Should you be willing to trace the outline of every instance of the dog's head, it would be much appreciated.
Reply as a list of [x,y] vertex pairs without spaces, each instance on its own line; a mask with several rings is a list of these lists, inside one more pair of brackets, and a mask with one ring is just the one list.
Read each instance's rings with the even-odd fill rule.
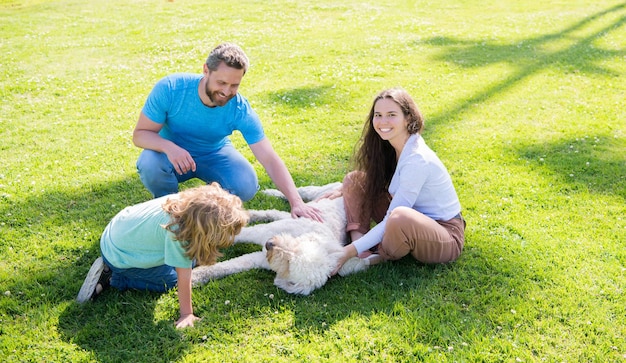
[[341,254],[336,251],[330,251],[325,248],[320,248],[320,243],[315,239],[316,235],[311,233],[295,237],[285,234],[280,234],[271,238],[265,245],[267,260],[271,269],[277,274],[274,282],[277,286],[290,293],[307,295],[324,284],[337,264]]

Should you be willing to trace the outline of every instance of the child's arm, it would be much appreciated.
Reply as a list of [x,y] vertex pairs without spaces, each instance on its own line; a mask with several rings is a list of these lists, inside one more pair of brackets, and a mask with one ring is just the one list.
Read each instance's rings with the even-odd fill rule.
[[181,328],[194,325],[194,322],[200,319],[193,314],[192,300],[191,296],[192,288],[191,278],[192,274],[192,268],[176,268],[176,270],[178,281],[178,295],[180,311],[180,317],[176,322],[176,328]]

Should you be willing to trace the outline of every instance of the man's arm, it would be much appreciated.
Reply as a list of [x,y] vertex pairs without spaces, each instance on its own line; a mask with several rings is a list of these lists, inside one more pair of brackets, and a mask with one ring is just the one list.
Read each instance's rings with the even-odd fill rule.
[[294,181],[285,164],[275,151],[266,137],[264,139],[254,144],[248,145],[256,158],[262,165],[276,186],[286,197],[290,204],[292,217],[305,217],[322,222],[321,214],[319,210],[304,203],[297,191]]
[[138,147],[155,151],[165,153],[175,169],[177,173],[181,175],[186,173],[190,170],[195,172],[196,168],[196,163],[187,151],[172,142],[161,137],[159,133],[163,125],[150,120],[143,112],[141,112],[137,123],[133,132],[133,143]]

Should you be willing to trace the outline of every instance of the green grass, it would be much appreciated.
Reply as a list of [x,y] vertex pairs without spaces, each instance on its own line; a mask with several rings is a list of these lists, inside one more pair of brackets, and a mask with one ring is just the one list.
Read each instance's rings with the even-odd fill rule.
[[[164,1],[0,0],[0,238],[0,362],[286,362],[439,361],[464,362],[626,362],[626,35],[626,3],[618,1],[549,0],[367,1]],[[298,186],[338,181],[349,169],[349,159],[373,96],[384,88],[401,85],[413,95],[426,117],[425,138],[451,171],[468,223],[466,247],[459,261],[448,265],[424,266],[407,259],[377,266],[361,274],[334,279],[308,297],[291,296],[276,288],[269,271],[252,271],[220,280],[194,290],[194,307],[203,320],[193,328],[177,331],[172,324],[178,315],[176,294],[107,291],[98,301],[80,306],[73,300],[91,263],[98,255],[98,240],[103,227],[122,207],[149,199],[133,167],[140,150],[131,144],[131,133],[148,91],[159,78],[173,72],[199,72],[209,50],[222,41],[235,41],[246,50],[253,64],[240,89],[261,116],[268,136],[289,167]],[[248,207],[286,207],[284,203],[259,196],[248,203]],[[251,246],[236,246],[226,251],[230,257],[255,249]],[[233,141],[251,161],[253,157],[237,133]],[[256,162],[262,188],[273,186]]]

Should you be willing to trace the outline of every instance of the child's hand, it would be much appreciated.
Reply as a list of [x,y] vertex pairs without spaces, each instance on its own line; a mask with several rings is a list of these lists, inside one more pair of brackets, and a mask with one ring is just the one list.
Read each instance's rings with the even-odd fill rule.
[[188,315],[181,316],[176,322],[176,328],[178,329],[188,327],[192,327],[194,326],[194,322],[197,321],[201,320],[201,318],[197,317],[196,316],[192,314],[188,314]]

